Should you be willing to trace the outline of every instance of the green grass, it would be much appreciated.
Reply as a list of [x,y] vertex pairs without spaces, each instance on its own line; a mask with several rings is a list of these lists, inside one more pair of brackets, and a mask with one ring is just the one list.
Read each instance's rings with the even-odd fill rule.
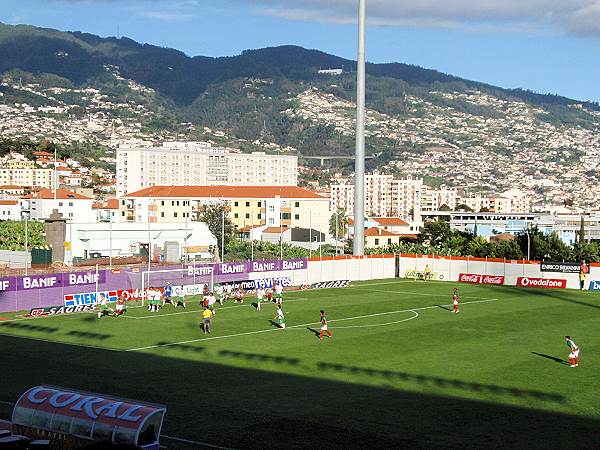
[[[163,434],[235,448],[375,447],[392,448],[597,448],[600,441],[599,332],[600,297],[595,293],[460,285],[461,313],[456,316],[449,311],[452,284],[391,280],[356,283],[345,289],[287,292],[284,307],[288,329],[280,330],[270,325],[275,306],[265,303],[260,313],[248,304],[218,309],[211,336],[201,333],[198,300],[192,300],[186,311],[168,306],[154,315],[142,308],[131,308],[124,318],[103,317],[100,321],[90,314],[0,322],[3,376],[0,386],[0,401],[13,402],[27,387],[47,383],[167,404],[168,412]],[[568,350],[562,336],[571,334],[581,348],[581,367],[574,369],[560,362],[567,359]],[[320,342],[309,328],[318,330],[319,309],[325,309],[335,338]],[[162,444],[175,449],[197,448],[165,439]],[[0,416],[8,417],[10,405],[0,405]]]

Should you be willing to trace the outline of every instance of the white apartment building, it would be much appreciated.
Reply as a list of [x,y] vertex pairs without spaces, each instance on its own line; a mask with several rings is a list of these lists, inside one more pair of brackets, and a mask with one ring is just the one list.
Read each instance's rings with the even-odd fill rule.
[[391,215],[402,218],[406,220],[418,220],[422,206],[422,192],[424,187],[422,178],[414,178],[409,175],[406,179],[394,180],[392,184],[392,208]]
[[527,213],[531,211],[532,205],[531,198],[528,193],[520,191],[516,189],[512,189],[499,195],[487,196],[482,196],[478,194],[468,197],[462,197],[457,200],[457,203],[466,205],[475,212],[486,211],[502,214],[519,213]]
[[457,194],[457,190],[453,188],[440,187],[439,189],[436,189],[425,186],[424,187],[421,193],[422,211],[437,211],[444,205],[448,207],[452,210],[456,209],[458,195]]
[[293,186],[155,186],[129,194],[119,200],[119,221],[127,222],[174,223],[191,222],[197,217],[203,206],[213,204],[223,204],[227,206],[229,220],[239,229],[256,226],[299,228],[312,228],[328,235],[330,214],[328,199],[305,189]]
[[23,197],[20,201],[21,209],[30,211],[29,218],[36,220],[42,220],[47,218],[52,214],[53,210],[57,210],[62,217],[68,220],[74,220],[79,223],[96,222],[97,216],[96,211],[92,209],[93,199],[71,191],[63,189],[57,189],[56,193],[51,189],[43,189]]
[[285,155],[269,155],[263,152],[245,154],[233,149],[212,147],[210,143],[198,142],[166,142],[160,147],[137,147],[121,146],[117,149],[116,176],[118,197],[152,186],[209,186],[213,185],[266,186],[297,186],[298,168],[297,156]]
[[459,204],[467,206],[470,209],[475,212],[486,211],[491,211],[490,202],[490,198],[477,193],[476,195],[467,197],[461,197],[458,201]]
[[[418,215],[421,208],[421,199],[423,187],[422,179],[409,177],[405,179],[395,180],[392,175],[387,175],[376,172],[365,175],[365,215],[383,217],[400,217],[411,220],[411,215]],[[354,185],[346,181],[339,184],[331,185],[330,204],[332,211],[342,207],[350,216],[354,209]]]
[[18,200],[8,199],[10,200],[0,200],[0,221],[9,220],[16,221],[21,220],[21,208]]

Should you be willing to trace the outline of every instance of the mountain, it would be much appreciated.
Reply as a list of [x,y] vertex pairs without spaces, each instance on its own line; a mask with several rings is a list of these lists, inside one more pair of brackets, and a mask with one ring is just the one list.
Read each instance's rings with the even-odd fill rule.
[[[77,148],[80,154],[94,148],[96,157],[112,159],[115,146],[124,140],[137,139],[152,141],[171,139],[203,140],[247,150],[297,153],[305,166],[317,165],[323,156],[347,157],[326,163],[349,175],[352,170],[356,62],[315,50],[287,46],[250,50],[234,57],[190,57],[177,50],[142,44],[127,38],[103,38],[89,34],[0,24],[0,138],[47,140]],[[431,185],[447,184],[469,192],[501,192],[514,186],[529,191],[537,203],[574,203],[583,207],[594,207],[600,194],[597,171],[600,167],[600,104],[522,90],[505,89],[408,64],[367,64],[367,152],[374,157],[367,162],[368,168],[403,175],[423,176]],[[319,170],[311,175],[327,183],[328,172]],[[322,74],[319,69],[344,69],[342,74]]]
[[[200,56],[190,57],[177,50],[139,43],[127,38],[102,38],[91,34],[78,32],[66,32],[23,25],[10,26],[0,23],[0,73],[14,69],[35,73],[51,73],[70,80],[78,85],[84,83],[103,73],[105,65],[118,66],[123,76],[136,81],[172,99],[179,105],[191,104],[210,84],[220,83],[241,77],[256,78],[272,78],[283,77],[296,81],[309,80],[315,77],[319,68],[344,68],[348,71],[355,71],[356,62],[315,50],[309,50],[295,46],[284,46],[245,51],[239,56],[214,58]],[[375,77],[386,77],[403,81],[409,84],[428,85],[439,83],[458,83],[469,89],[485,90],[537,104],[562,105],[580,103],[591,109],[600,110],[600,106],[593,103],[580,102],[560,96],[538,94],[517,89],[505,89],[448,75],[437,71],[400,63],[376,64],[368,63],[367,73]]]

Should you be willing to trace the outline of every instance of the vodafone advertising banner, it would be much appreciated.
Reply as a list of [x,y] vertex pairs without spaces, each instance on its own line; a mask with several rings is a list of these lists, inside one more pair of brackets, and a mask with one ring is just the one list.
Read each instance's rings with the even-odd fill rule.
[[503,276],[491,275],[469,274],[459,274],[459,282],[475,284],[494,285],[504,285],[505,277]]
[[528,277],[519,277],[517,280],[517,286],[521,287],[532,288],[544,288],[565,289],[567,286],[567,280],[561,279],[532,278]]

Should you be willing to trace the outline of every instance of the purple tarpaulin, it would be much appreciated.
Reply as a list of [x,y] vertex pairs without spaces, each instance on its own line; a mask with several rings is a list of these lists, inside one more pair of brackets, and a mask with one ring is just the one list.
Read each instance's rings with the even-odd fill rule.
[[[96,288],[95,270],[85,272],[77,272],[0,278],[0,311],[17,311],[43,307],[63,305],[65,295],[94,292]],[[288,260],[267,260],[233,263],[190,265],[183,268],[179,266],[160,267],[152,270],[150,275],[145,277],[145,282],[153,286],[163,286],[167,282],[177,285],[187,285],[197,283],[242,281],[250,279],[251,273],[306,269],[308,265],[307,259],[290,259]],[[147,269],[122,269],[114,272],[110,270],[99,270],[98,275],[98,291],[138,289],[142,288],[142,273]]]

